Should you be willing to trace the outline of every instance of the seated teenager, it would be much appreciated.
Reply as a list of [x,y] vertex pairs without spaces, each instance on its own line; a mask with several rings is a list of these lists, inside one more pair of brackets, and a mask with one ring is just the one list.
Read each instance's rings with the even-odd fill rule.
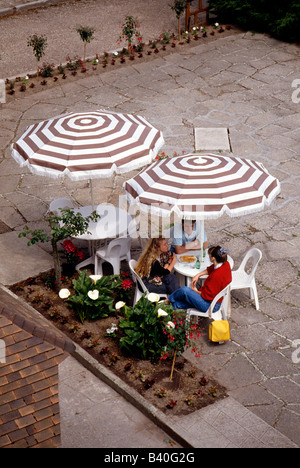
[[[193,220],[182,220],[182,222],[174,226],[171,231],[171,235],[173,239],[171,250],[177,254],[183,254],[188,251],[193,250],[197,250],[201,249],[201,243],[200,241],[201,237],[200,222]],[[207,237],[205,231],[204,232],[203,244],[205,250],[208,246]]]
[[177,259],[176,255],[170,252],[169,251],[167,241],[165,238],[155,238],[149,240],[145,249],[137,263],[135,270],[137,274],[141,277],[145,285],[150,292],[155,292],[159,294],[170,294],[178,289],[179,287],[178,281],[175,275],[172,271]]
[[[231,269],[228,261],[227,260],[227,251],[219,246],[208,248],[209,257],[212,264],[207,269],[199,273],[193,277],[191,287],[184,286],[173,293],[168,298],[174,309],[182,309],[186,310],[190,308],[195,308],[202,312],[206,312],[216,295],[222,291],[232,280]],[[200,277],[205,275],[208,275],[202,287],[198,288],[197,283]],[[222,301],[222,297],[216,304],[213,312],[219,311]]]

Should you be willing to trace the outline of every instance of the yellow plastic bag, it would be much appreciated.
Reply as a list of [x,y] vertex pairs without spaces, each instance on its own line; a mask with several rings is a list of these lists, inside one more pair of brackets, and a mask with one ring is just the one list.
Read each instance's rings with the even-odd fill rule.
[[214,320],[209,326],[209,339],[214,342],[222,342],[230,340],[230,329],[229,322],[225,320]]

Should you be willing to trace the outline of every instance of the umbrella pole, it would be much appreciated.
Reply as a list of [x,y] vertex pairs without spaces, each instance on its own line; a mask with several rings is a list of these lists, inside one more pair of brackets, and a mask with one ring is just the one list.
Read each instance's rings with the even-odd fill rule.
[[201,257],[201,261],[202,263],[204,259],[203,256],[203,251],[204,235],[204,220],[201,220],[200,223],[200,242],[201,246],[200,244],[201,251],[200,255]]
[[90,188],[91,194],[92,208],[92,212],[94,212],[94,203],[93,188],[92,179],[90,179]]

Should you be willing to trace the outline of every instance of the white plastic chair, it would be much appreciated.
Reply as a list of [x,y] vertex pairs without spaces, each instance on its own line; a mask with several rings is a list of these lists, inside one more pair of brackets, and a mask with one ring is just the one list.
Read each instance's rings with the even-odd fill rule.
[[[133,279],[136,284],[134,300],[133,304],[135,305],[135,304],[145,293],[149,293],[149,291],[140,277],[135,271],[136,264],[137,264],[136,260],[130,260],[129,262],[129,266],[132,276]],[[161,299],[167,299],[168,296],[166,294],[162,294],[158,293]]]
[[56,213],[60,215],[61,213],[60,209],[69,209],[74,208],[72,201],[66,198],[59,198],[52,201],[49,206],[49,211]]
[[[257,291],[255,279],[255,273],[259,262],[262,256],[262,252],[257,248],[253,248],[248,251],[244,257],[240,266],[236,271],[232,271],[232,277],[231,290],[249,288],[250,296],[251,299],[254,299],[255,303],[256,309],[259,310],[259,304]],[[245,269],[249,260],[252,260],[252,264],[251,271],[247,272]]]
[[111,241],[108,246],[97,250],[95,256],[95,274],[103,274],[102,266],[103,262],[109,262],[113,267],[114,274],[117,275],[120,273],[120,264],[121,260],[127,260],[129,264],[131,259],[131,255],[130,251],[131,247],[131,238],[118,238]]
[[[187,309],[187,321],[190,321],[191,316],[206,317],[215,320],[229,320],[231,313],[231,299],[230,297],[231,283],[225,287],[220,293],[216,295],[206,312],[202,312],[197,309],[193,308]],[[218,300],[224,297],[219,310],[213,313],[213,310]]]

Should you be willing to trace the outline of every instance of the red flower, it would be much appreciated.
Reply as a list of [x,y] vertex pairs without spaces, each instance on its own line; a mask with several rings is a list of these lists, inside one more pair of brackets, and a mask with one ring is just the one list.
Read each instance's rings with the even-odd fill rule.
[[121,287],[124,289],[129,289],[133,286],[133,282],[129,279],[124,279],[121,285]]

